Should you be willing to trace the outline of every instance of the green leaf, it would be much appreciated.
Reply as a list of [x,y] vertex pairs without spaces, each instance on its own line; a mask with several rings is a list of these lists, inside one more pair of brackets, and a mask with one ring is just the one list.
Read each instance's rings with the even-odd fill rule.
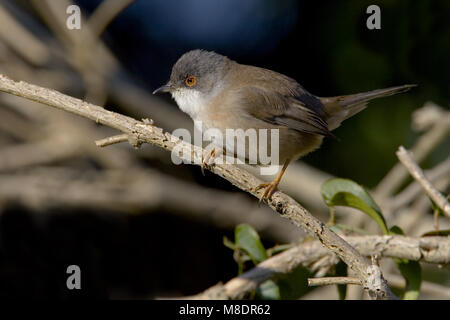
[[432,236],[446,236],[450,235],[450,229],[446,229],[444,230],[436,230],[427,232],[421,235],[421,237]]
[[251,226],[247,224],[239,224],[235,229],[235,243],[238,248],[244,251],[249,255],[255,265],[264,260],[268,257],[265,249],[260,240],[259,236],[255,230]]
[[377,222],[384,234],[390,234],[380,208],[378,206],[367,191],[360,185],[348,179],[335,178],[329,180],[322,184],[321,189],[322,196],[325,202],[329,206],[345,206],[358,209],[369,215],[373,219]]
[[279,300],[281,299],[280,290],[278,286],[274,281],[270,280],[267,280],[261,284],[257,289],[256,292],[257,296],[259,299],[268,300]]
[[[403,300],[415,300],[419,297],[421,282],[422,281],[421,274],[421,267],[419,262],[403,259],[394,258],[393,260],[397,265],[403,277],[405,278],[406,284]],[[397,235],[404,235],[403,230],[397,226],[393,226],[390,230],[390,234]]]
[[[407,260],[406,264],[404,261],[396,262],[398,267],[402,275],[405,279],[407,284],[406,285],[405,292],[403,298],[405,300],[415,300],[419,297],[421,282],[421,268],[420,264],[416,261]],[[404,260],[402,259],[393,259],[396,260]]]

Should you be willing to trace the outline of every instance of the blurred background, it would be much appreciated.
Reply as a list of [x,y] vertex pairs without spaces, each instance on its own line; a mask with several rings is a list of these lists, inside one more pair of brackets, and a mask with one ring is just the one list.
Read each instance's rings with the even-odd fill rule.
[[[192,129],[192,121],[180,111],[168,95],[155,97],[150,93],[169,79],[171,67],[184,52],[198,48],[213,50],[239,62],[272,69],[294,78],[313,94],[320,96],[334,96],[411,83],[419,85],[408,93],[373,101],[368,109],[347,121],[335,132],[340,141],[326,140],[321,149],[304,158],[289,169],[281,188],[325,222],[329,214],[320,196],[320,184],[333,176],[351,179],[371,189],[384,210],[389,224],[399,224],[410,235],[418,235],[434,227],[428,199],[421,193],[402,202],[396,195],[412,180],[405,175],[387,188],[389,172],[397,163],[395,152],[400,144],[416,150],[423,169],[446,166],[432,179],[441,190],[448,190],[450,141],[447,130],[436,124],[443,113],[448,112],[450,95],[450,1],[391,1],[283,1],[139,0],[134,1],[0,0],[0,72],[11,78],[54,89],[139,119],[148,118],[168,132],[181,127]],[[223,245],[223,237],[233,238],[233,230],[239,223],[249,223],[259,232],[265,247],[297,241],[305,235],[264,206],[258,207],[256,200],[209,172],[203,177],[198,166],[172,164],[169,152],[144,144],[138,151],[126,143],[103,148],[96,147],[93,141],[118,133],[84,119],[1,93],[0,98],[0,297],[61,298],[148,298],[177,297],[195,294],[221,281],[227,281],[238,274],[232,251]],[[79,265],[82,271],[82,290],[69,291],[66,287],[66,267],[71,264]],[[66,8],[73,3],[79,5],[83,16],[80,30],[66,29]],[[449,286],[450,274],[448,268],[425,267],[424,279]],[[360,212],[341,211],[338,216],[341,221],[376,232]],[[376,3],[381,9],[381,30],[368,30],[366,7]],[[326,290],[319,298],[337,298],[335,290],[328,294]],[[288,298],[300,298],[306,292],[304,288]],[[441,228],[445,228],[449,221],[442,221]],[[304,279],[309,271],[300,274]]]

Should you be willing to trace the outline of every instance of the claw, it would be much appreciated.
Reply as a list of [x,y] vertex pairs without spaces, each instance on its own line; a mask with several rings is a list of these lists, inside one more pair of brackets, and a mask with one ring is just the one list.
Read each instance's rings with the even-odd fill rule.
[[280,182],[275,180],[270,183],[263,183],[256,187],[256,191],[257,191],[262,188],[266,188],[260,198],[258,203],[261,204],[264,200],[265,199],[269,200],[277,189],[279,183]]
[[211,157],[214,159],[216,155],[215,151],[214,147],[209,154],[208,152],[204,158],[202,153],[202,158],[201,171],[203,176],[205,176],[204,168],[205,169],[211,169],[212,165],[214,165],[214,160],[212,164],[209,164]]
[[284,164],[279,174],[272,182],[268,183],[263,183],[259,185],[256,187],[256,191],[257,191],[262,188],[266,188],[265,189],[259,200],[259,206],[264,200],[265,199],[270,200],[272,196],[277,189],[278,185],[280,182],[282,177],[290,162],[290,159],[287,159]]

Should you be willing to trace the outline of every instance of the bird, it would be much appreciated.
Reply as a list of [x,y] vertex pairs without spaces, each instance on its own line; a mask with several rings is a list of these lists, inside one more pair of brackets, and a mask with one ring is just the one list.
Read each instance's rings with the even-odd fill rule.
[[[255,66],[241,64],[225,56],[212,51],[197,49],[185,53],[173,64],[169,81],[152,93],[169,92],[180,109],[191,117],[195,123],[201,123],[201,130],[215,128],[223,132],[229,129],[258,129],[278,130],[278,159],[283,165],[279,173],[273,181],[256,186],[256,190],[264,188],[258,203],[270,199],[278,187],[284,173],[291,162],[319,148],[325,137],[336,138],[332,131],[339,127],[343,121],[364,110],[370,100],[388,96],[407,91],[416,85],[409,84],[353,94],[330,97],[319,97],[310,93],[294,79],[275,71]],[[236,153],[235,149],[226,152]]]

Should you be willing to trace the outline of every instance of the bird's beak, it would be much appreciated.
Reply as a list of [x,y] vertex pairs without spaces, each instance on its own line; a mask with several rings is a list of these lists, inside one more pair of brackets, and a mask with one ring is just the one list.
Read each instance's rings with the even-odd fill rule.
[[173,89],[171,84],[169,83],[166,84],[160,87],[153,91],[153,94],[169,92]]

